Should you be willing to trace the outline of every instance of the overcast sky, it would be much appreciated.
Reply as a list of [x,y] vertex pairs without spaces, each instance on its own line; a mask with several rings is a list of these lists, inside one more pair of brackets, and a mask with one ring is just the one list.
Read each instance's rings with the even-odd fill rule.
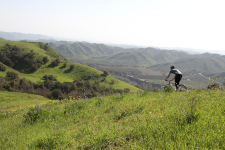
[[145,46],[172,47],[179,47],[200,49],[225,51],[225,0],[0,0],[0,16],[1,20],[0,27],[0,31],[11,32],[19,32],[24,33],[41,34],[53,37],[58,37],[83,41],[105,43],[134,45]]

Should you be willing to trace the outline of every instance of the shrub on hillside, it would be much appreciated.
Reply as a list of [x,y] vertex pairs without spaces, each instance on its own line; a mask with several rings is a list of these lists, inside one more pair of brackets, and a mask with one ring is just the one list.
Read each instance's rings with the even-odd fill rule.
[[125,88],[124,91],[125,93],[129,93],[130,91],[130,89],[129,88]]
[[81,79],[85,80],[89,80],[93,77],[90,75],[86,75],[85,73],[85,75],[81,77]]
[[110,75],[109,74],[109,72],[105,70],[104,70],[103,74],[106,76]]
[[114,93],[118,93],[122,94],[123,92],[123,90],[121,89],[114,89],[113,91]]
[[44,59],[43,60],[44,64],[46,64],[49,60],[47,56],[42,58]]
[[64,99],[65,96],[64,95],[61,91],[60,89],[57,89],[52,92],[52,97],[55,99],[59,99],[60,100]]
[[44,81],[44,87],[48,88],[46,89],[51,89],[53,86],[54,84],[55,83],[48,79]]
[[18,81],[19,80],[19,76],[18,73],[10,71],[6,73],[5,80],[10,81]]
[[221,89],[221,86],[217,83],[212,83],[207,86],[207,90],[216,90]]
[[47,52],[49,48],[48,43],[44,44],[46,43],[39,42],[39,44],[40,48],[46,50]]
[[65,64],[64,62],[63,67],[66,68],[67,66],[66,62]]
[[11,87],[10,82],[5,82],[5,85],[4,83],[3,88],[9,91],[10,91]]
[[54,60],[51,64],[55,66],[57,66],[61,63],[60,62],[59,58],[58,58]]
[[36,122],[38,120],[44,120],[48,115],[49,117],[49,112],[42,109],[41,110],[41,106],[39,104],[38,106],[34,106],[36,107],[30,109],[25,115],[23,115],[25,123],[29,123],[32,124]]
[[75,67],[72,63],[70,66],[70,70],[73,70]]
[[8,58],[4,56],[4,57],[1,58],[1,62],[10,67],[13,67],[14,65],[14,63]]
[[36,71],[39,67],[37,63],[33,63],[33,65],[32,63],[30,67],[32,71]]
[[113,80],[111,80],[111,84],[114,84],[116,82]]
[[52,75],[44,75],[43,77],[46,81],[47,79],[53,81],[57,81],[56,77],[55,77]]
[[5,71],[6,69],[6,67],[2,64],[0,64],[0,71]]

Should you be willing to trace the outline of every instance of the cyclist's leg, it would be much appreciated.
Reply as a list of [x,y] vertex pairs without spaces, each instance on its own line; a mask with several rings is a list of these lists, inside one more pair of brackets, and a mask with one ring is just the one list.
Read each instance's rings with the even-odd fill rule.
[[175,82],[176,90],[178,90],[179,84],[182,77],[182,75],[178,74],[177,74],[175,78]]

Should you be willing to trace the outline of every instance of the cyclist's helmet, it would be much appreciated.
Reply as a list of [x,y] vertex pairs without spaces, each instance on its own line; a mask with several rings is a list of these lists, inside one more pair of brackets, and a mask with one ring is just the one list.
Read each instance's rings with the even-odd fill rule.
[[174,69],[176,67],[172,66],[171,65],[170,69]]

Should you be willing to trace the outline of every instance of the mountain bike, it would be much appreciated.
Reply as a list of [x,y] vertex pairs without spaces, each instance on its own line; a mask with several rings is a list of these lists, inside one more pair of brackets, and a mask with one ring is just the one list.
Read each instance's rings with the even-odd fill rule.
[[[187,87],[182,84],[181,83],[178,87],[178,91],[187,91],[189,89],[185,88]],[[176,91],[176,88],[174,83],[170,83],[170,82],[169,80],[169,84],[164,87],[164,89],[166,89],[170,86],[172,86],[175,91]]]

